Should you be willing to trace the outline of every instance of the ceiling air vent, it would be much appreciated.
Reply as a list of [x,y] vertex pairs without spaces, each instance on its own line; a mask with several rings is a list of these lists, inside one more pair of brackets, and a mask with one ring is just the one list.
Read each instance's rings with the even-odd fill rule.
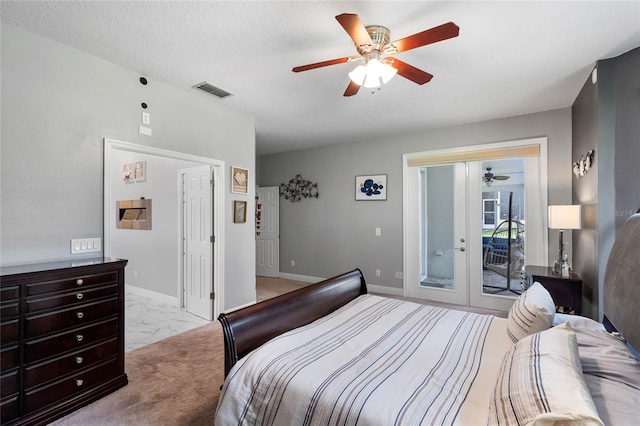
[[226,91],[209,83],[205,81],[199,84],[193,86],[194,88],[199,89],[211,94],[220,98],[224,98],[228,96],[232,95],[232,93]]

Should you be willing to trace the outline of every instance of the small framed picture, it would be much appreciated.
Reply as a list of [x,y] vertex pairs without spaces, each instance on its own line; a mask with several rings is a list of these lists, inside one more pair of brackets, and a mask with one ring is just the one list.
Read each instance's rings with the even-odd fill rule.
[[133,183],[134,181],[134,176],[133,167],[131,163],[127,163],[129,164],[124,164],[122,170],[124,183]]
[[355,199],[359,201],[364,201],[387,200],[387,174],[383,175],[374,175],[356,176],[355,183]]
[[248,185],[249,175],[248,177],[249,170],[233,166],[231,169],[232,170],[231,183],[232,181],[231,192],[234,193],[241,193],[245,194],[248,193]]
[[246,221],[247,203],[246,201],[234,200],[234,223],[245,223]]
[[142,182],[146,180],[146,162],[144,161],[139,161],[135,163],[134,174],[134,178],[136,182]]

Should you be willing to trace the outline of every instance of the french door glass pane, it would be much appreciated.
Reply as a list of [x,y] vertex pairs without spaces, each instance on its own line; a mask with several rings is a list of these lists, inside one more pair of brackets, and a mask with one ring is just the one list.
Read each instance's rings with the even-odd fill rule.
[[[494,176],[489,185],[485,182],[482,187],[484,208],[483,220],[483,294],[490,294],[502,296],[517,296],[521,291],[521,270],[524,265],[525,212],[524,205],[524,161],[520,159],[506,159],[506,160],[486,161],[482,164],[484,174],[488,167]],[[487,205],[489,201],[495,202],[495,208],[492,217],[488,218]]]
[[420,286],[453,290],[455,286],[454,273],[454,218],[453,214],[454,208],[454,165],[449,165],[422,167],[420,173],[422,181],[421,202],[422,211],[421,220],[423,237],[422,252],[422,270]]

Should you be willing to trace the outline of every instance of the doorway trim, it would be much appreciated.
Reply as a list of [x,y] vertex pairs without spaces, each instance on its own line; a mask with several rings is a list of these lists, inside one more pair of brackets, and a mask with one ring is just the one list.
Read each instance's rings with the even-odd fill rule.
[[[104,192],[103,228],[104,241],[103,248],[105,257],[110,257],[111,241],[109,221],[112,216],[112,206],[116,204],[111,195],[111,181],[106,177],[107,170],[112,170],[111,153],[116,150],[187,161],[204,165],[211,165],[216,183],[213,190],[213,204],[212,208],[213,220],[213,232],[215,236],[212,263],[213,267],[212,282],[212,290],[215,294],[214,307],[214,318],[221,312],[224,305],[224,288],[221,284],[224,276],[224,250],[225,244],[224,225],[224,189],[226,185],[225,172],[225,161],[184,153],[136,144],[112,139],[104,138],[104,170],[103,174]],[[177,286],[176,300],[179,306],[181,300],[182,268],[179,235],[176,241],[176,258],[178,263]],[[178,204],[177,209],[182,209]]]
[[[426,164],[435,164],[450,163],[455,161],[480,160],[505,156],[506,150],[510,153],[509,157],[527,152],[527,147],[534,146],[539,146],[539,184],[541,189],[539,214],[542,221],[542,229],[548,229],[546,210],[548,202],[548,168],[547,137],[535,138],[466,146],[446,149],[408,153],[402,154],[403,205],[403,296],[407,297],[409,293],[408,271],[417,270],[420,255],[419,246],[416,240],[419,236],[415,229],[418,225],[418,212],[410,209],[409,201],[415,194],[410,193],[410,168]],[[548,255],[548,232],[543,232],[536,246],[538,250],[527,255],[529,261],[536,264],[546,264]]]

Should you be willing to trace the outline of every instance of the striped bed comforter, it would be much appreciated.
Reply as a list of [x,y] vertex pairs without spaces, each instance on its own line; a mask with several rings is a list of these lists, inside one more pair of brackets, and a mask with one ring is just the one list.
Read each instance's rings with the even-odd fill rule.
[[331,314],[308,325],[278,336],[239,361],[230,372],[221,393],[216,418],[216,425],[407,425],[486,424],[490,392],[494,385],[498,367],[506,350],[511,346],[506,334],[504,320],[490,316],[427,306],[395,299],[364,295]]

